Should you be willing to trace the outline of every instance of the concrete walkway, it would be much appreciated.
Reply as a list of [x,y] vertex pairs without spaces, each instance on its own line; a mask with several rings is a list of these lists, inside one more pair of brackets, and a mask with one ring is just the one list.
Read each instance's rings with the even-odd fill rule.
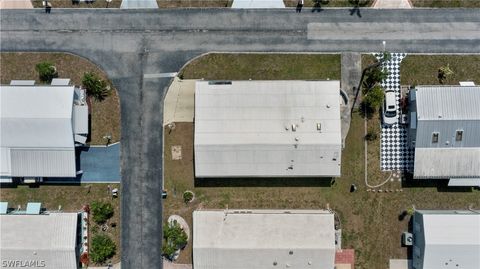
[[33,8],[33,6],[30,0],[0,0],[0,9],[26,9]]
[[195,80],[180,80],[177,76],[172,83],[169,88],[164,101],[164,118],[163,122],[164,126],[172,122],[193,122],[194,114],[194,106]]
[[[354,103],[355,96],[356,92],[355,90],[358,85],[361,78],[362,69],[361,62],[361,54],[359,53],[346,52],[341,54],[341,87],[343,91],[347,93],[348,97],[348,105],[345,107],[341,107],[341,122],[342,144],[344,145],[350,126],[351,118],[351,107]],[[356,102],[357,107],[359,102]]]
[[135,9],[154,8],[158,8],[158,4],[157,4],[156,0],[122,0],[122,2],[120,8],[123,9]]
[[285,8],[285,4],[284,4],[283,0],[234,0],[232,4],[232,8],[245,9],[249,9],[268,8]]
[[409,0],[376,0],[373,5],[373,8],[384,8],[388,9],[407,8],[412,8],[412,5]]

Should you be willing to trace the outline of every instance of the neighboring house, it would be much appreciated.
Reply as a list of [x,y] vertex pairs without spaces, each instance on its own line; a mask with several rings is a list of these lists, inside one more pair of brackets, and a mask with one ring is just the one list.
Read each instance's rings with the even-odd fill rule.
[[339,177],[341,170],[341,152],[342,146],[340,116],[340,81],[200,81],[196,83],[195,98],[195,135],[194,140],[195,176],[200,178],[215,177]]
[[57,213],[41,214],[37,211],[34,215],[29,212],[13,212],[9,214],[0,214],[0,256],[1,268],[19,268],[74,269],[79,268],[79,256],[78,231],[79,215],[76,213]]
[[411,147],[415,147],[414,178],[421,179],[450,179],[449,185],[458,186],[480,186],[480,87],[476,86],[418,86],[409,93],[410,107],[409,139]]
[[450,210],[446,211],[438,210],[422,210],[415,212],[413,219],[413,269],[476,269],[480,268],[480,212],[468,211],[458,211]]
[[334,269],[335,255],[335,242],[334,215],[328,211],[320,210],[212,210],[205,211],[201,210],[193,212],[193,269],[234,269],[295,268],[304,269],[311,268]]
[[1,182],[11,182],[13,178],[72,177],[76,177],[75,143],[84,144],[88,133],[88,109],[85,90],[69,85],[69,79],[54,79],[51,85],[42,85],[34,86],[34,82],[24,81],[12,81],[11,85],[0,85],[0,153],[1,157],[0,168],[0,176]]

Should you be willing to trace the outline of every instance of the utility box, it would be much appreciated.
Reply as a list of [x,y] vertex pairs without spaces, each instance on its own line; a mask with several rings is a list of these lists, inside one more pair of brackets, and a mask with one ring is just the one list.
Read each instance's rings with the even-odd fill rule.
[[412,246],[413,244],[413,237],[412,233],[407,232],[403,232],[402,237],[402,244],[405,246]]

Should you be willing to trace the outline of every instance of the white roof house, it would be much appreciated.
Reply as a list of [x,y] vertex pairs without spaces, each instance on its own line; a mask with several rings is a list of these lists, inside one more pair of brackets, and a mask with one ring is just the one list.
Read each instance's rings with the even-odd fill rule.
[[335,260],[335,243],[334,216],[330,212],[321,210],[213,210],[205,211],[201,210],[193,212],[193,268],[198,269],[237,269],[294,268],[298,269],[311,268],[333,269]]
[[85,100],[85,92],[73,86],[29,86],[1,85],[0,90],[0,139],[1,161],[0,174],[1,178],[22,177],[76,177],[76,172],[74,142],[75,144],[74,134],[88,134],[88,107]]
[[238,81],[218,82],[200,81],[196,83],[195,98],[195,133],[194,144],[196,177],[340,177],[342,143],[341,138],[339,81]]
[[415,147],[414,178],[457,179],[470,179],[471,183],[480,182],[480,110],[480,87],[464,86],[420,86],[410,93],[413,115],[410,124],[410,135]]
[[413,252],[413,263],[414,269],[476,269],[480,268],[480,212],[462,211],[423,210],[415,212],[413,226],[414,241]]
[[0,242],[0,258],[3,266],[10,268],[37,268],[56,269],[60,268],[65,269],[74,269],[78,268],[77,241],[77,213],[53,213],[44,215],[0,215],[0,229],[1,233]]

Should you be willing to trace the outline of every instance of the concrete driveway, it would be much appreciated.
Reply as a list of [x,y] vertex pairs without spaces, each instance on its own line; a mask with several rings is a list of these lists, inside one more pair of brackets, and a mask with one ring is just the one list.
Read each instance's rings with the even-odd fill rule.
[[167,92],[164,102],[164,116],[163,125],[165,126],[172,122],[193,122],[194,118],[194,104],[195,84],[196,80],[181,80],[177,77],[175,77]]
[[30,0],[0,0],[0,9],[32,9],[33,7],[33,6]]
[[453,53],[478,53],[480,49],[480,18],[478,9],[412,9],[396,10],[360,9],[362,16],[350,15],[349,9],[325,9],[320,14],[311,12],[296,13],[291,9],[202,9],[137,10],[101,9],[58,9],[47,16],[41,9],[23,10],[3,10],[0,19],[1,51],[41,51],[70,52],[84,57],[98,64],[109,76],[120,94],[122,135],[121,158],[122,192],[122,267],[126,269],[133,268],[162,268],[162,259],[159,254],[162,244],[162,220],[163,106],[164,96],[173,78],[159,75],[171,72],[177,72],[189,59],[210,51],[231,52],[337,52],[352,51],[369,52],[382,50],[382,40],[387,40],[387,50],[394,52]]

